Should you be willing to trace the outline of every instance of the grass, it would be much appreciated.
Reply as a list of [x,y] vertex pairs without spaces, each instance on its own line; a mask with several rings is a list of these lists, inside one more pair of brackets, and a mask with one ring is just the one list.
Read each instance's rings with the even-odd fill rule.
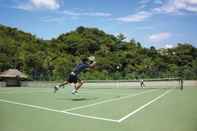
[[[62,130],[87,131],[91,130],[98,131],[129,131],[133,130],[142,131],[195,131],[197,130],[197,102],[196,104],[197,96],[197,88],[192,88],[186,87],[183,91],[175,89],[170,90],[169,93],[151,103],[121,122],[119,120],[132,112],[165,93],[168,89],[117,89],[118,88],[110,89],[95,89],[85,88],[81,89],[79,95],[72,95],[71,90],[67,88],[60,90],[54,95],[52,88],[0,88],[0,131],[64,131]],[[115,121],[101,120],[103,119],[109,119]],[[102,119],[95,119],[91,117],[100,118]],[[63,112],[66,110],[71,110],[67,112]],[[21,105],[26,104],[28,105]]]

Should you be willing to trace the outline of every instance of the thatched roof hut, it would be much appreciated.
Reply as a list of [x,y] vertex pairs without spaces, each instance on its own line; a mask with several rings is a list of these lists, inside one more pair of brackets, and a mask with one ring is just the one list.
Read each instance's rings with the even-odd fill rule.
[[16,69],[10,69],[1,73],[0,74],[0,79],[6,82],[6,86],[18,86],[22,85],[19,83],[23,80],[27,80],[28,76]]

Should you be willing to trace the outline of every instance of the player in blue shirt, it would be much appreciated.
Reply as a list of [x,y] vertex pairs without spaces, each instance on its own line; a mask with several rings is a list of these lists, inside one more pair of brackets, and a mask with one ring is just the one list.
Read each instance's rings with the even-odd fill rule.
[[84,81],[80,80],[79,77],[80,73],[85,70],[89,68],[91,68],[95,67],[96,63],[95,61],[95,57],[91,56],[92,57],[84,58],[83,58],[79,64],[75,66],[75,67],[71,73],[69,74],[68,79],[63,82],[62,84],[58,85],[57,84],[54,88],[54,92],[55,92],[61,87],[65,87],[63,86],[69,83],[74,83],[74,88],[72,92],[72,94],[76,94],[81,86],[83,85]]

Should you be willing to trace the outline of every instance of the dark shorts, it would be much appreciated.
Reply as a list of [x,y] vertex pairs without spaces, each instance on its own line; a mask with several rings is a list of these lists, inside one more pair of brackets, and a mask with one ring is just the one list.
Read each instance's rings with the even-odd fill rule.
[[72,74],[71,73],[68,77],[67,81],[70,83],[78,83],[76,82],[81,81],[78,77],[78,76]]

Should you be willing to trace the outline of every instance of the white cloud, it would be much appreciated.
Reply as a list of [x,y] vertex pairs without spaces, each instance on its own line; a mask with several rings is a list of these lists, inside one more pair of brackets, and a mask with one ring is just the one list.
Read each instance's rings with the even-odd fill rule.
[[64,10],[66,11],[63,11],[64,14],[72,16],[94,16],[107,17],[111,16],[113,14],[102,12],[79,12],[81,13],[72,11]]
[[169,38],[173,35],[172,34],[168,32],[161,32],[157,34],[152,34],[150,37],[149,35],[149,39],[150,41],[155,43],[160,42]]
[[167,44],[166,43],[165,48],[172,48],[175,47],[171,44]]
[[169,0],[169,1],[161,6],[154,9],[156,11],[162,13],[162,12],[165,13],[175,13],[183,11],[196,12],[197,12],[197,0]]
[[[149,5],[150,7],[150,5],[154,7],[160,5],[164,4],[163,3],[163,0],[139,0],[138,5],[139,3],[139,5],[136,10],[138,11],[143,10],[146,8],[148,8]],[[152,8],[152,7],[151,6],[151,8]]]
[[55,10],[60,8],[60,1],[58,0],[29,0],[28,2],[19,4],[16,8],[26,10],[42,9],[44,9]]
[[[137,9],[137,13],[129,15],[121,16],[123,17],[116,18],[116,20],[123,22],[140,22],[144,21],[149,18],[155,15],[160,15],[164,13],[174,14],[177,15],[184,14],[188,12],[197,13],[197,0],[139,0],[138,5],[139,3],[139,7]],[[151,5],[154,5],[153,8],[145,9],[146,8]],[[143,11],[140,11],[141,10]]]
[[123,17],[117,18],[118,21],[127,22],[139,22],[143,21],[148,18],[152,16],[152,13],[144,11],[141,11],[135,14],[131,15],[130,15]]
[[112,15],[110,13],[98,12],[86,12],[88,13],[83,13],[83,15],[91,16],[95,16],[108,17]]

